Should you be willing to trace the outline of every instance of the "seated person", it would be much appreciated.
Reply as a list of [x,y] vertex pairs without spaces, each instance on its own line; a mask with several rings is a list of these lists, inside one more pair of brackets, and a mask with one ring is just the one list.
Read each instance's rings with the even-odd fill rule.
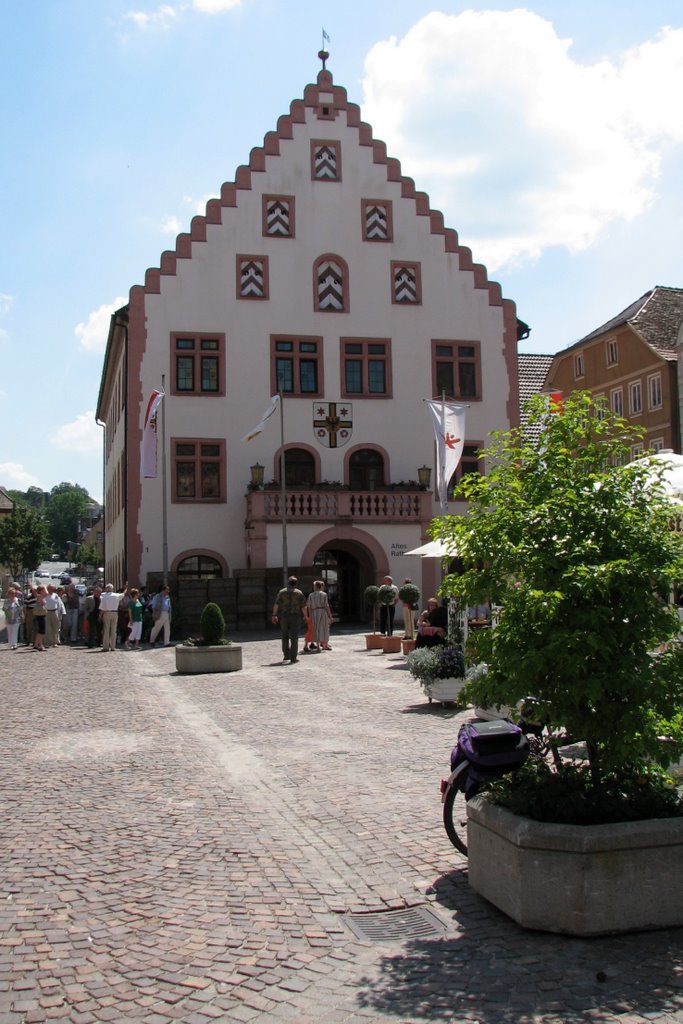
[[422,647],[429,647],[441,644],[445,644],[448,627],[448,614],[447,607],[439,606],[436,597],[428,599],[428,606],[426,611],[422,612],[418,620],[418,630],[416,640],[416,649]]

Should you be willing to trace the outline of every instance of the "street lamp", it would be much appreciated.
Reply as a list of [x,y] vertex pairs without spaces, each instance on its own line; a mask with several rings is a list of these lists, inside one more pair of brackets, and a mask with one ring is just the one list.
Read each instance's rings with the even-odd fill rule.
[[263,486],[264,474],[264,467],[258,463],[256,463],[250,467],[251,481],[252,488],[259,489]]

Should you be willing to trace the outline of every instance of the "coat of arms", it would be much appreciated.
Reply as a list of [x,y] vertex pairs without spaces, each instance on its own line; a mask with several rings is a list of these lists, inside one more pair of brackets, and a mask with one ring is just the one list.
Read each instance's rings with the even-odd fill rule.
[[352,403],[313,403],[313,429],[316,440],[322,445],[329,448],[336,448],[344,446],[352,436]]

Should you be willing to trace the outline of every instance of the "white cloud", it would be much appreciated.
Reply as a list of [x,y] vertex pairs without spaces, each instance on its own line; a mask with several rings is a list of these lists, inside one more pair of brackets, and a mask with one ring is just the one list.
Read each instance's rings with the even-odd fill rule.
[[79,454],[98,454],[102,452],[102,441],[103,435],[102,428],[96,424],[94,409],[77,416],[76,419],[57,428],[50,436],[50,442],[57,449]]
[[[129,11],[124,16],[125,20],[132,21],[140,31],[162,32],[167,31],[178,23],[178,19],[188,8],[188,3],[181,3],[175,6],[168,4],[160,4],[157,9],[151,12],[139,11]],[[243,0],[191,0],[190,8],[202,14],[212,15],[235,9],[241,6]]]
[[6,462],[0,464],[0,481],[5,488],[25,491],[31,486],[40,486],[38,479],[30,473],[19,463]]
[[12,305],[13,301],[13,296],[5,293],[0,293],[0,315],[6,315],[9,311]]
[[210,14],[219,13],[236,8],[241,6],[242,0],[192,0],[192,4],[193,8],[201,12]]
[[457,15],[433,13],[420,20],[400,41],[393,37],[374,46],[365,60],[363,113],[378,136],[387,142],[389,155],[401,155],[403,172],[414,177],[418,188],[427,189],[433,206],[444,211],[447,224],[461,231],[461,240],[492,269],[537,258],[545,248],[562,245],[573,251],[588,248],[611,222],[636,218],[654,204],[659,168],[668,148],[683,143],[683,120],[679,99],[683,91],[683,30],[668,29],[614,60],[585,65],[571,58],[571,40],[559,38],[549,20],[522,9],[510,11],[466,11]]
[[132,22],[142,31],[167,31],[174,23],[177,16],[177,12],[175,8],[167,4],[163,4],[158,7],[156,11],[149,13],[138,11],[131,11],[126,13],[124,17]]
[[112,304],[103,305],[89,315],[87,322],[77,324],[74,330],[82,348],[89,352],[102,353],[105,349],[109,331],[111,315],[127,303],[127,298],[117,297]]
[[165,234],[177,235],[181,230],[181,223],[178,217],[171,215],[167,215],[162,222],[161,230]]

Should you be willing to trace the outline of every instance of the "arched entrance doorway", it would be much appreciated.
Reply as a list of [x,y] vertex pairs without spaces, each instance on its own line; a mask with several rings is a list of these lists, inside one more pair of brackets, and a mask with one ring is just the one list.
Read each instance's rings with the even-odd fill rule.
[[365,606],[363,597],[366,587],[376,582],[377,578],[388,571],[384,552],[371,535],[367,535],[367,545],[357,538],[358,531],[354,529],[355,537],[347,539],[339,535],[340,531],[336,530],[311,541],[306,551],[305,563],[313,566],[317,577],[324,580],[334,614],[339,621],[346,623],[359,623],[368,621],[369,610]]

